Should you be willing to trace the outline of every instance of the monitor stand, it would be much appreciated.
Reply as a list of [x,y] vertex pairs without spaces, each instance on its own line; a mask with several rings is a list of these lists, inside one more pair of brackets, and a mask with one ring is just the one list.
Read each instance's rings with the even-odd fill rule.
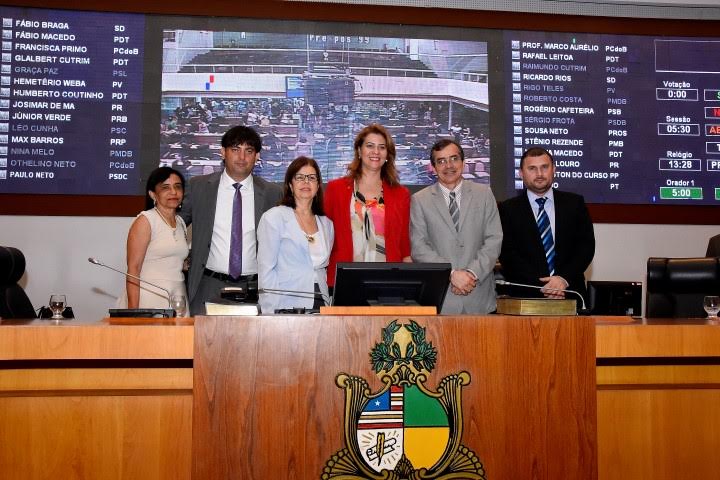
[[371,306],[390,306],[394,307],[405,306],[420,306],[415,300],[411,299],[406,299],[402,297],[379,297],[376,299],[366,301]]

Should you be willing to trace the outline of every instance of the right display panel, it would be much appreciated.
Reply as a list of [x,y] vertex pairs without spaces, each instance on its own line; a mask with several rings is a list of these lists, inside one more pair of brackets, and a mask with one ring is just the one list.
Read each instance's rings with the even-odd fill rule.
[[507,174],[506,187],[509,191],[523,187],[516,173],[522,152],[531,146],[540,146],[549,150],[557,161],[556,184],[558,188],[582,193],[589,203],[632,204],[673,204],[718,205],[720,201],[720,41],[711,39],[643,36],[504,31],[503,49],[506,125]]

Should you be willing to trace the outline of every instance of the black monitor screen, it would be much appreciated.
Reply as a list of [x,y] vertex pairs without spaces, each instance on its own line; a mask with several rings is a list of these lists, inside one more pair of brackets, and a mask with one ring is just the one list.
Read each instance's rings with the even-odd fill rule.
[[334,306],[416,305],[427,306],[436,306],[438,313],[442,308],[449,282],[451,267],[450,263],[409,263],[353,262],[353,263],[337,263],[336,280],[333,301]]

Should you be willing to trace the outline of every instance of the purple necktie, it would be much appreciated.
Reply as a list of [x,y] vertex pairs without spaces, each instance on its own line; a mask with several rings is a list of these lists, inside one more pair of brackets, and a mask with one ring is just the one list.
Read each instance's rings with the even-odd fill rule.
[[242,186],[239,182],[232,185],[236,189],[233,202],[231,233],[229,264],[228,274],[235,279],[241,276],[242,272],[242,201],[241,190]]

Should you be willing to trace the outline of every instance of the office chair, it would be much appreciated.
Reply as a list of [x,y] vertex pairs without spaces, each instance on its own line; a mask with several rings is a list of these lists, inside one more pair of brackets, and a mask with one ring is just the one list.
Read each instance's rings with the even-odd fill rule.
[[0,317],[5,318],[35,318],[36,316],[33,306],[22,287],[17,283],[24,273],[25,269],[25,258],[22,252],[16,248],[10,247],[0,246]]
[[667,318],[692,317],[706,317],[703,307],[703,296],[720,294],[720,259],[716,257],[710,258],[648,258],[647,268],[646,317],[663,317]]

